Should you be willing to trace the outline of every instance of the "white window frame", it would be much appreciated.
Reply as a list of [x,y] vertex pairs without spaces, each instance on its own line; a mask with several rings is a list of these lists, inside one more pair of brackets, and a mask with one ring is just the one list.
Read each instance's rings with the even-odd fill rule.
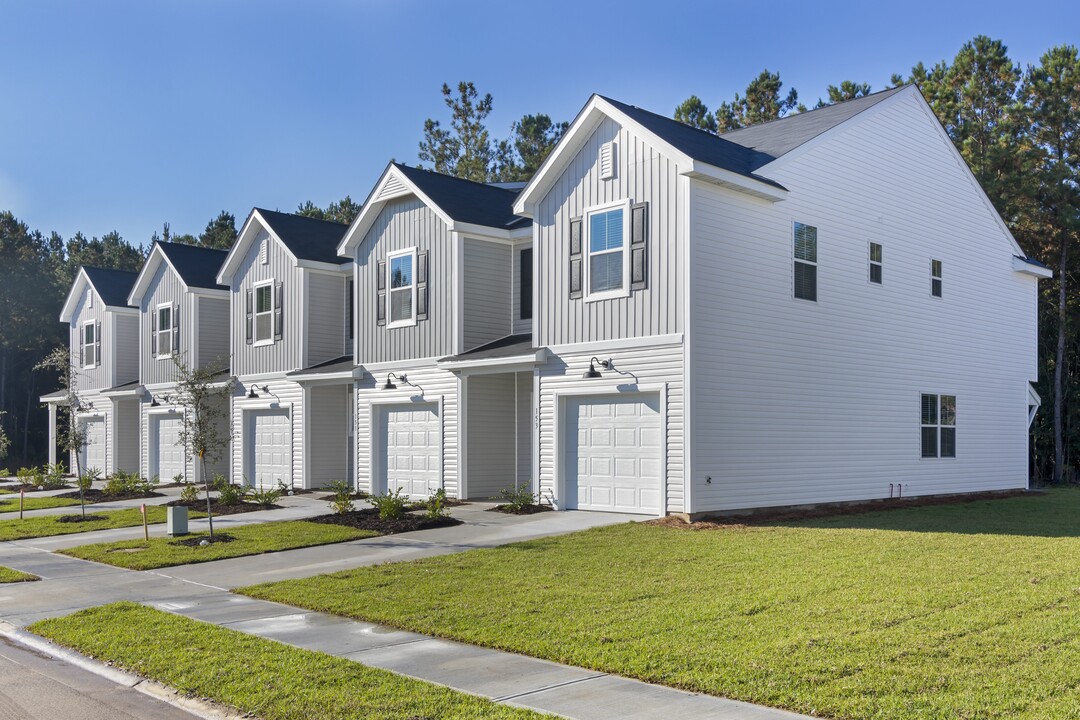
[[[253,284],[252,311],[252,346],[265,346],[272,345],[275,341],[275,279],[263,281]],[[259,313],[258,308],[258,294],[261,288],[269,288],[270,297],[269,310]],[[268,315],[270,319],[269,326],[269,334],[267,338],[260,339],[257,334],[258,328],[258,319],[260,315]]]
[[[408,248],[387,253],[385,285],[386,289],[386,325],[388,329],[413,326],[417,325],[418,320],[416,303],[417,299],[417,248],[413,246]],[[391,284],[393,260],[406,256],[411,257],[412,276],[411,281],[411,318],[396,321],[392,320],[392,296],[395,291]],[[401,292],[406,288],[397,288],[396,292]]]
[[[882,242],[869,241],[868,248],[868,283],[872,285],[883,286],[883,265],[884,251]],[[873,249],[875,245],[880,249],[881,259],[877,261],[873,260]],[[873,281],[873,267],[878,266],[880,281]]]
[[[97,331],[97,320],[88,320],[81,323],[80,331],[82,334],[80,338],[80,343],[83,348],[83,359],[82,368],[87,369],[98,367],[101,363],[101,345],[100,338]],[[86,363],[86,358],[87,354],[86,349],[92,345],[94,348],[94,363]],[[86,343],[86,327],[93,327],[94,343]]]
[[[943,262],[939,259],[935,258],[931,258],[930,263],[930,297],[940,299],[943,297]],[[939,294],[934,294],[934,286],[935,280],[939,285]],[[939,266],[937,274],[935,274],[934,265],[936,262]]]
[[[919,455],[921,460],[954,460],[958,457],[957,428],[958,403],[956,393],[930,393],[924,392],[919,394],[920,431],[919,444]],[[935,423],[923,423],[922,412],[922,403],[925,396],[933,397],[936,404]],[[935,455],[924,455],[922,445],[922,432],[928,429],[933,429],[935,433]],[[942,400],[945,396],[953,399],[953,421],[950,425],[943,422],[942,411]],[[951,429],[953,434],[952,455],[942,455],[942,429]]]
[[[625,199],[586,208],[583,215],[583,246],[584,300],[588,302],[614,298],[629,297],[630,293],[629,273],[630,269],[630,213],[631,199]],[[592,292],[591,263],[591,216],[606,213],[619,209],[623,214],[623,232],[622,245],[619,250],[622,254],[622,287],[617,289]],[[616,250],[607,250],[596,253],[597,255],[610,254]]]
[[[819,303],[820,287],[820,275],[816,272],[819,267],[819,244],[817,235],[820,225],[793,219],[791,224],[790,235],[792,265],[791,266],[791,293],[792,299],[805,302]],[[815,232],[814,261],[799,259],[796,254],[796,232],[799,225],[813,228]],[[796,293],[796,268],[798,264],[808,265],[814,268],[815,288],[814,298],[799,297]]]
[[[163,360],[171,358],[174,353],[176,348],[174,335],[175,319],[173,316],[175,309],[172,303],[162,303],[155,306],[154,319],[156,330],[156,339],[157,345],[154,349],[159,360]],[[170,339],[169,352],[164,354],[160,352],[161,344],[161,338],[164,331],[168,334]],[[169,328],[163,331],[161,327],[161,309],[169,309]]]

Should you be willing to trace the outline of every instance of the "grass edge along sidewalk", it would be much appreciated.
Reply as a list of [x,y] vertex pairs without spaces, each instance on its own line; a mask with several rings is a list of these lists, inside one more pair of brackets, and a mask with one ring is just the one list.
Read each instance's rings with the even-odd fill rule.
[[0,566],[0,584],[26,582],[41,580],[38,576],[13,569],[4,566]]
[[216,531],[215,538],[230,537],[231,541],[199,546],[198,541],[209,537],[204,533],[194,533],[183,538],[153,537],[149,540],[140,539],[88,544],[57,551],[69,556],[134,570],[147,570],[337,543],[377,536],[377,532],[336,525],[295,520],[255,523]]
[[495,720],[535,720],[552,717],[529,710],[502,705],[486,699],[333,656],[291,646],[128,602],[87,609],[65,617],[40,621],[30,626],[28,630],[89,656],[170,686],[183,694],[210,699],[266,720],[333,720],[362,717],[371,720],[396,720],[409,717],[461,720],[483,717]]
[[962,717],[1035,720],[1074,720],[1080,703],[1080,644],[1075,617],[1080,603],[1076,558],[1080,556],[1080,489],[1060,489],[1043,494],[758,525],[733,523],[700,530],[632,523],[409,562],[395,563],[238,589],[240,594],[698,692],[828,717],[892,719]]
[[[66,516],[58,515],[37,516],[23,519],[0,519],[0,542],[73,534],[110,529],[116,529],[139,526],[143,522],[140,508],[93,512],[88,507],[86,515],[104,518],[100,520],[90,520],[83,522],[65,522],[59,519]],[[147,524],[160,524],[166,522],[166,510],[164,506],[147,505]],[[205,513],[193,512],[188,517],[195,519],[205,517]]]

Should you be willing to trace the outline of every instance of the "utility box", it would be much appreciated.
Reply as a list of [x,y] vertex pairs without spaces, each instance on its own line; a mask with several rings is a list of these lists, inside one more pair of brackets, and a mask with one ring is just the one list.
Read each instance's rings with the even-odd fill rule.
[[184,506],[167,506],[167,534],[170,536],[180,536],[188,534],[188,508]]

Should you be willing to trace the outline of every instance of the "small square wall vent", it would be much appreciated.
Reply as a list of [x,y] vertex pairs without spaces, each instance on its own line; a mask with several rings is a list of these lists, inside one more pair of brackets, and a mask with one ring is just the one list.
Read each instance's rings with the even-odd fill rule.
[[616,156],[616,145],[613,141],[603,144],[600,148],[600,155],[599,159],[600,171],[600,178],[604,180],[615,178]]

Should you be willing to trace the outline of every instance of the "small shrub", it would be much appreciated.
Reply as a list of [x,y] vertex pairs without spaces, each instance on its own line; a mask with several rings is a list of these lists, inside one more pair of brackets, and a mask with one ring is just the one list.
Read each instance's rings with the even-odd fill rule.
[[281,496],[281,490],[274,488],[273,489],[257,490],[251,490],[248,494],[251,501],[263,508],[268,508],[274,505]]
[[46,464],[43,469],[44,480],[43,484],[43,488],[49,490],[62,488],[66,485],[65,478],[66,469],[63,463]]
[[[172,482],[176,484],[184,484],[185,480],[182,473],[178,473],[172,477]],[[155,475],[155,480],[157,477]]]
[[[152,492],[156,484],[156,478],[152,480],[143,479],[138,473],[130,473],[118,470],[107,478],[101,493],[107,496],[139,495]],[[91,469],[88,474],[99,472]]]
[[332,481],[329,487],[333,491],[333,496],[330,502],[336,514],[343,514],[354,511],[355,507],[352,501],[351,494],[351,489],[348,483],[343,480]]
[[6,478],[10,476],[10,470],[6,467],[2,467],[4,468],[0,468],[0,478]]
[[445,503],[447,498],[445,488],[439,488],[430,496],[426,502],[426,508],[425,517],[429,519],[437,519],[446,515]]
[[180,496],[181,501],[188,503],[192,503],[198,500],[199,488],[193,484],[185,485],[181,491]]
[[88,473],[79,477],[77,481],[77,486],[79,490],[85,493],[91,489],[93,483],[97,478]]
[[21,467],[17,472],[16,476],[22,485],[33,485],[33,478],[35,470],[33,468]]
[[45,488],[47,477],[43,469],[35,466],[35,467],[31,469],[31,475],[29,479],[30,484],[35,488],[40,490]]
[[379,518],[383,520],[395,520],[400,519],[404,516],[409,504],[409,500],[402,490],[398,490],[380,495],[372,496],[368,501],[378,510]]
[[230,483],[225,476],[219,474],[215,476],[214,486],[218,492],[218,503],[225,505],[237,505],[243,502],[250,492],[249,488],[236,484]]
[[536,504],[536,497],[528,487],[523,486],[516,488],[509,488],[502,490],[498,495],[498,499],[503,500],[508,510],[515,512],[523,510]]
[[279,480],[277,484],[277,489],[279,493],[279,497],[283,495],[287,495],[290,496],[294,494],[294,487],[292,483],[286,484],[283,480]]

